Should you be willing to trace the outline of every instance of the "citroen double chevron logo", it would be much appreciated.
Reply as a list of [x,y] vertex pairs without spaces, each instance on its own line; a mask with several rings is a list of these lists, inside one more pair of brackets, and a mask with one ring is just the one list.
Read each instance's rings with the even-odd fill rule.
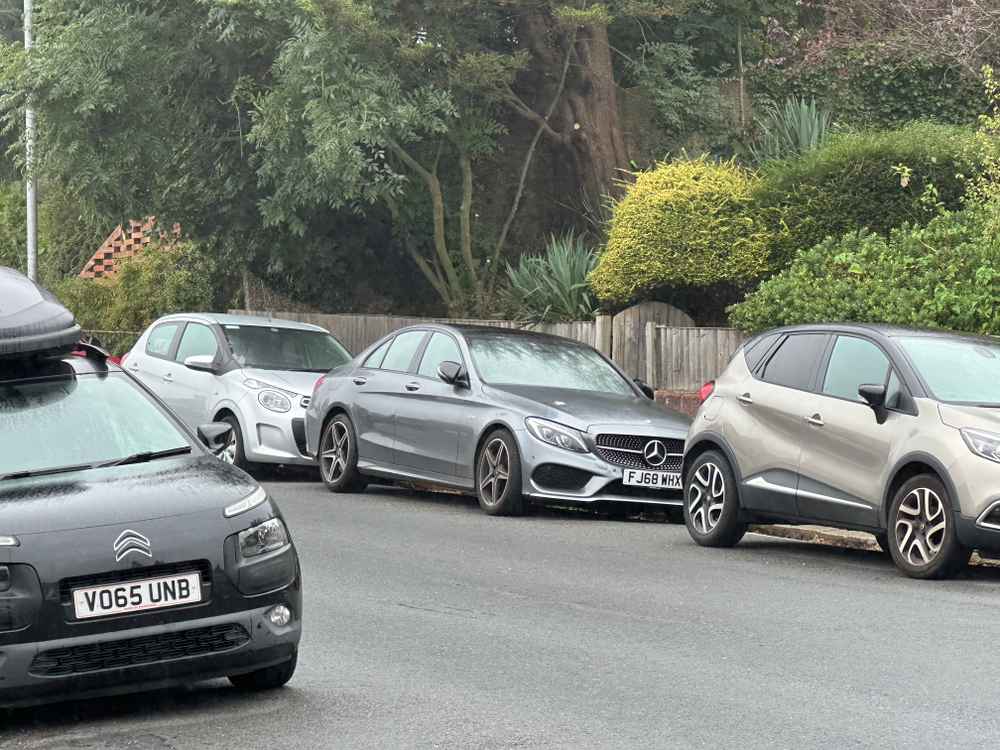
[[130,529],[125,529],[114,542],[113,549],[115,554],[116,562],[120,561],[128,555],[133,553],[152,558],[151,549],[151,544],[148,538],[138,532]]
[[661,466],[667,460],[667,450],[665,444],[659,440],[651,440],[647,442],[643,451],[643,457],[650,466],[657,467]]

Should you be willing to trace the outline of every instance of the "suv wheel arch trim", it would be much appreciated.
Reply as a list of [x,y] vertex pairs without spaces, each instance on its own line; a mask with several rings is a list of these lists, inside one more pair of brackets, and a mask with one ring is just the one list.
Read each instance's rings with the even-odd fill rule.
[[735,452],[723,436],[716,432],[707,430],[698,434],[696,440],[686,446],[682,466],[682,477],[684,476],[691,462],[691,456],[696,453],[700,454],[708,450],[720,450],[728,461],[735,477],[737,486],[743,485],[743,479],[739,465],[735,457]]
[[879,513],[879,522],[888,530],[888,510],[893,499],[890,494],[894,484],[901,471],[909,464],[924,464],[932,468],[944,485],[951,499],[953,506],[953,512],[961,514],[961,501],[952,478],[939,459],[930,454],[921,451],[917,451],[906,454],[895,463],[886,483],[883,495],[883,501]]

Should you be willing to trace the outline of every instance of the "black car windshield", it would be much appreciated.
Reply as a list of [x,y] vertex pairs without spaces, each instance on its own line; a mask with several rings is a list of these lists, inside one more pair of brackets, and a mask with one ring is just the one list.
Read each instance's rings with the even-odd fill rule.
[[349,362],[351,357],[344,347],[330,334],[320,331],[253,325],[246,326],[226,325],[222,329],[232,348],[234,356],[241,367],[271,370],[289,371],[326,372]]
[[935,399],[945,402],[1000,407],[1000,343],[985,342],[980,340],[929,336],[914,336],[897,339]]
[[153,453],[191,450],[191,440],[123,373],[74,375],[67,366],[65,374],[42,379],[0,382],[0,477],[22,473],[43,472],[69,467],[86,467],[119,460],[140,453]]
[[481,334],[468,337],[469,347],[476,370],[485,382],[495,384],[562,388],[625,395],[635,395],[632,387],[607,361],[591,348],[566,341],[528,336]]

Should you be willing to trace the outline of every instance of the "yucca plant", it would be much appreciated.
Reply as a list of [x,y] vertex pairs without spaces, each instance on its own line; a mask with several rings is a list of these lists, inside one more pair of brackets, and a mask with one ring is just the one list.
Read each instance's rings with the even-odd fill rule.
[[772,104],[767,107],[764,114],[756,123],[760,134],[755,142],[749,145],[749,151],[754,161],[758,163],[778,159],[782,159],[808,152],[822,145],[826,140],[830,131],[831,114],[817,107],[815,100],[802,98],[790,97],[780,106]]
[[571,231],[561,235],[551,235],[543,255],[523,255],[515,266],[507,265],[508,292],[518,317],[529,322],[551,322],[592,319],[598,306],[587,279],[596,264],[598,254],[587,245],[583,237]]

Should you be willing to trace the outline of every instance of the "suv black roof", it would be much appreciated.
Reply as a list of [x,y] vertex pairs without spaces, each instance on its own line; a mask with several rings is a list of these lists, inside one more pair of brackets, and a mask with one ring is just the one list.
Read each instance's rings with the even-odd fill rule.
[[807,332],[853,332],[873,334],[890,338],[896,338],[905,336],[949,338],[965,340],[975,340],[996,345],[1000,342],[997,338],[976,334],[959,332],[943,329],[923,329],[887,324],[846,322],[840,323],[806,324],[787,326],[766,331],[759,335],[778,333]]

